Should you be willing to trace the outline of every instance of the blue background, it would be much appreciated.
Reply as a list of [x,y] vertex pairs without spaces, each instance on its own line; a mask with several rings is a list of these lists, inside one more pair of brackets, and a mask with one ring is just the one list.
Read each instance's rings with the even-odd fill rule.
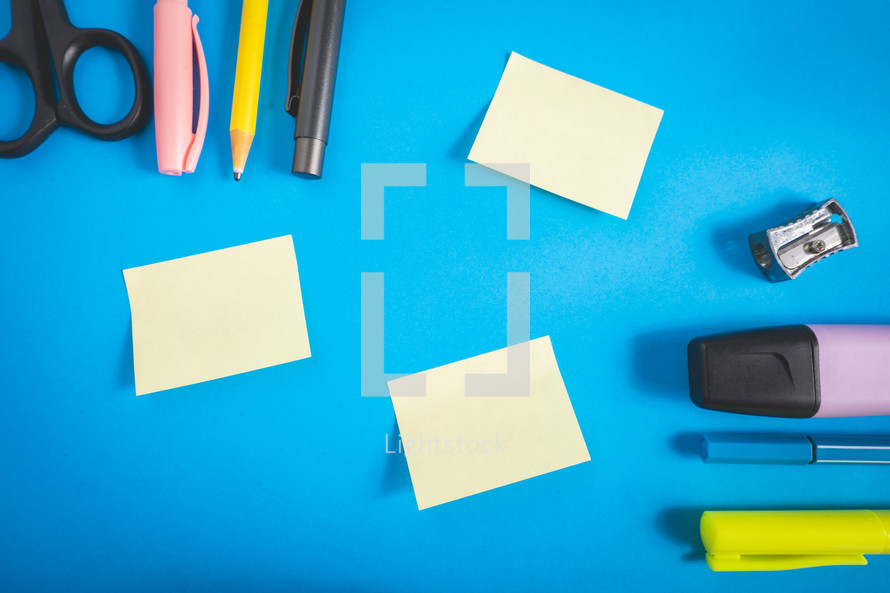
[[[443,3],[350,1],[347,11],[325,176],[314,182],[291,177],[293,120],[284,112],[288,40],[297,2],[271,0],[257,135],[242,182],[232,182],[228,131],[241,3],[193,0],[210,70],[211,114],[206,144],[196,174],[173,179],[156,173],[153,125],[122,143],[105,143],[64,127],[28,157],[0,163],[0,588],[8,591],[561,590],[693,590],[824,591],[881,589],[890,577],[890,557],[871,557],[869,567],[836,567],[777,573],[712,573],[705,564],[696,526],[702,509],[890,507],[890,474],[885,467],[704,466],[694,453],[697,434],[721,430],[861,434],[890,432],[887,418],[792,420],[746,417],[699,410],[687,400],[685,345],[690,338],[710,332],[784,323],[890,323],[887,264],[890,7],[884,2],[485,2],[462,0]],[[549,335],[593,460],[584,464],[420,512],[416,507],[404,458],[385,453],[385,436],[395,429],[391,401],[360,396],[360,273],[385,272],[386,372],[414,372],[500,348],[506,344],[506,273],[531,274],[531,337]],[[666,110],[627,222],[532,188],[530,241],[507,241],[504,189],[463,187],[465,159],[510,50]],[[130,316],[122,269],[292,233],[313,353],[311,359],[139,398],[134,395]],[[760,276],[747,252],[746,237],[829,197],[840,199],[856,226],[863,246],[820,263],[793,282],[773,286]],[[387,189],[384,241],[360,241],[361,163],[427,162],[427,187]],[[88,113],[107,122],[125,113],[132,95],[125,62],[106,50],[92,50],[77,67],[77,86]],[[67,1],[73,24],[113,28],[132,40],[152,67],[151,2]],[[25,78],[1,66],[0,135],[8,139],[23,129],[30,100]],[[9,28],[8,0],[0,1],[0,32]]]

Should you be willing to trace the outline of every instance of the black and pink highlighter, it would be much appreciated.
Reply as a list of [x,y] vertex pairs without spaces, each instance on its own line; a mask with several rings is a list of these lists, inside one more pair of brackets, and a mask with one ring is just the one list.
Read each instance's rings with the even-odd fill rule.
[[792,325],[705,336],[691,340],[687,350],[691,400],[698,406],[706,409],[754,415],[800,418],[890,415],[890,325]]

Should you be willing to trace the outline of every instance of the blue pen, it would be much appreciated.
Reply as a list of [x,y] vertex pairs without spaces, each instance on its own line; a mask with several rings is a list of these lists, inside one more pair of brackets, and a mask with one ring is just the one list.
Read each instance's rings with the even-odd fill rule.
[[700,444],[700,454],[705,463],[747,463],[785,465],[829,464],[890,464],[890,437],[864,436],[811,436],[774,434],[711,433],[703,435]]

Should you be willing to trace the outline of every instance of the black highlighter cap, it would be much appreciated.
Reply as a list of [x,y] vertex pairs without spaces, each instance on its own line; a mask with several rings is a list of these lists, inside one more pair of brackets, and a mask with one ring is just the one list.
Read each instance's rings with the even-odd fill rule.
[[698,406],[706,409],[753,415],[800,418],[812,417],[819,410],[820,400],[818,357],[818,344],[815,334],[806,325],[793,325],[698,337],[689,343],[687,350],[691,400]]

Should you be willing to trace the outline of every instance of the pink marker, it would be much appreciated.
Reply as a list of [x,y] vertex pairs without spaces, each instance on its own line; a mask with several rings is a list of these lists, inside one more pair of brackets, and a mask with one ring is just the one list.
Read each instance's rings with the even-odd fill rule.
[[[158,168],[161,173],[176,176],[194,171],[202,149],[206,132],[209,102],[208,78],[205,57],[196,26],[199,20],[188,7],[187,0],[158,0],[154,8],[154,103]],[[193,59],[196,55],[201,88],[195,89],[193,80]],[[197,124],[194,116],[195,92],[200,97]]]
[[890,325],[791,325],[700,337],[690,341],[687,349],[691,399],[697,406],[709,409],[746,414],[800,418],[890,415]]

